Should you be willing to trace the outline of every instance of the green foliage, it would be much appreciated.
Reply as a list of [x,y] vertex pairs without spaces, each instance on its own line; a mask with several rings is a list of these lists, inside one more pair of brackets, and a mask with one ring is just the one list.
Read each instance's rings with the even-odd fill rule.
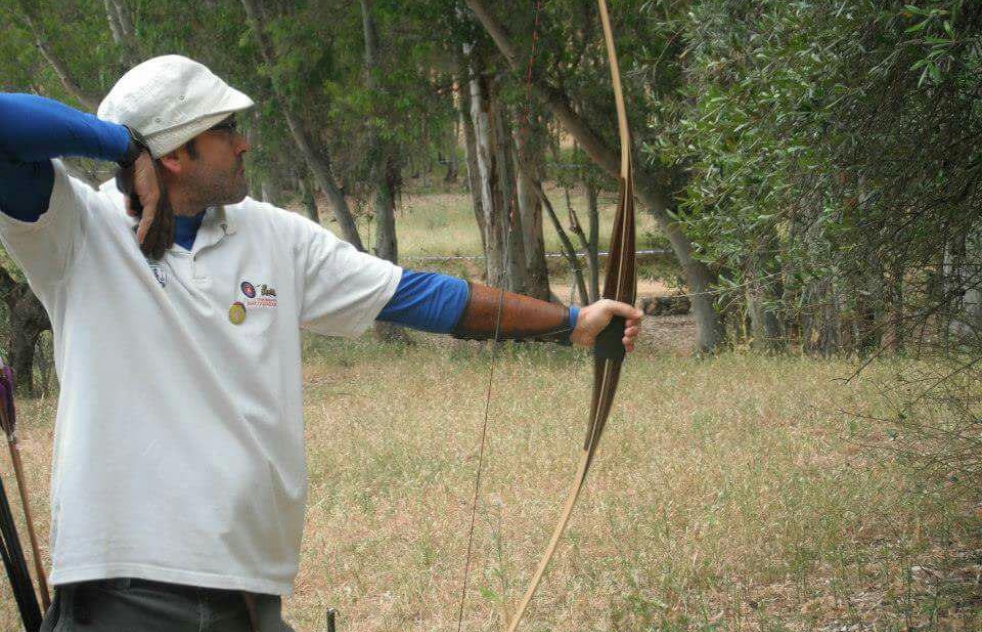
[[893,314],[909,315],[933,306],[925,274],[938,268],[953,235],[970,233],[979,215],[977,138],[982,125],[978,103],[980,77],[979,5],[953,0],[894,7],[860,0],[848,2],[695,2],[673,19],[684,40],[684,85],[671,105],[665,141],[650,153],[685,173],[678,215],[698,245],[698,256],[719,271],[723,285],[720,303],[739,315],[749,311],[748,291],[779,314],[784,326],[805,348],[862,349],[879,345],[889,324],[894,341],[907,337],[915,323],[890,324]]

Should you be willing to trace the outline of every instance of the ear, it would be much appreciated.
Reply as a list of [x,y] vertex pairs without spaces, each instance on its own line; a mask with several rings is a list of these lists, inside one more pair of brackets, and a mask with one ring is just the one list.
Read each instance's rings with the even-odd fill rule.
[[185,163],[187,159],[186,153],[182,155],[183,148],[178,148],[163,156],[158,159],[158,163],[165,173],[169,175],[178,175],[182,173],[185,167]]

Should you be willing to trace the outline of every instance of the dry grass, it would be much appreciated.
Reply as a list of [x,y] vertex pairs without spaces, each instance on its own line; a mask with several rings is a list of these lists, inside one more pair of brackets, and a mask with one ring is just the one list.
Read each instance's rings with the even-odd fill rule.
[[[851,370],[851,363],[735,354],[704,361],[645,348],[630,360],[596,465],[563,543],[530,612],[525,630],[905,630],[908,623],[946,630],[979,630],[978,526],[960,505],[913,481],[903,463],[865,445],[886,440],[876,429],[860,429],[844,411],[877,412],[871,381],[837,382]],[[488,362],[483,346],[426,340],[412,348],[380,346],[372,341],[309,340],[305,369],[310,491],[302,569],[287,614],[301,632],[321,630],[327,605],[339,609],[344,631],[455,630]],[[572,476],[587,403],[590,363],[582,352],[538,348],[507,348],[499,358],[491,413],[490,436],[477,528],[472,583],[465,609],[465,630],[496,630],[520,594],[548,535]],[[22,402],[24,452],[39,513],[45,519],[53,405],[49,400]],[[7,631],[15,615],[7,597],[0,618]]]
[[[866,382],[844,385],[834,380],[850,371],[846,363],[736,356],[704,361],[652,355],[634,359],[624,377],[618,406],[588,488],[525,629],[670,630],[830,630],[840,623],[868,625],[856,629],[898,630],[950,607],[955,595],[935,595],[908,572],[912,566],[939,569],[937,539],[971,538],[957,518],[960,510],[929,494],[915,493],[901,464],[859,448],[856,430],[839,410],[868,410],[873,393]],[[455,348],[417,348],[395,359],[373,351],[358,361],[316,362],[307,367],[312,487],[304,567],[291,608],[302,629],[315,630],[325,604],[340,608],[352,630],[447,630],[455,626],[487,359]],[[547,538],[573,472],[586,403],[587,365],[579,355],[522,350],[504,355],[496,381],[490,444],[479,516],[473,590],[467,603],[465,629],[496,629],[520,593]],[[963,608],[938,627],[950,630],[982,621]]]

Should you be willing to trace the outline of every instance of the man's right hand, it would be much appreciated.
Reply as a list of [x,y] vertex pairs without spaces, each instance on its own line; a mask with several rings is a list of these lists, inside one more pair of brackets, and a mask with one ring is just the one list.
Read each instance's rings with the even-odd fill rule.
[[158,261],[173,244],[174,238],[174,220],[172,210],[157,175],[155,163],[148,152],[142,152],[132,165],[120,168],[117,172],[117,185],[126,198],[126,208],[129,215],[140,219],[136,235],[140,248],[144,255]]

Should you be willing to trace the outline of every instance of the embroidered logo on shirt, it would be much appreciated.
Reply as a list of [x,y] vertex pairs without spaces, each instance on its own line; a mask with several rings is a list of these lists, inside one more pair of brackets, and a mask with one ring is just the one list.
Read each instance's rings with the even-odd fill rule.
[[258,290],[255,285],[248,281],[243,281],[240,285],[240,289],[243,295],[248,299],[244,304],[245,309],[254,307],[261,308],[273,308],[277,307],[276,289],[266,284],[260,284]]

